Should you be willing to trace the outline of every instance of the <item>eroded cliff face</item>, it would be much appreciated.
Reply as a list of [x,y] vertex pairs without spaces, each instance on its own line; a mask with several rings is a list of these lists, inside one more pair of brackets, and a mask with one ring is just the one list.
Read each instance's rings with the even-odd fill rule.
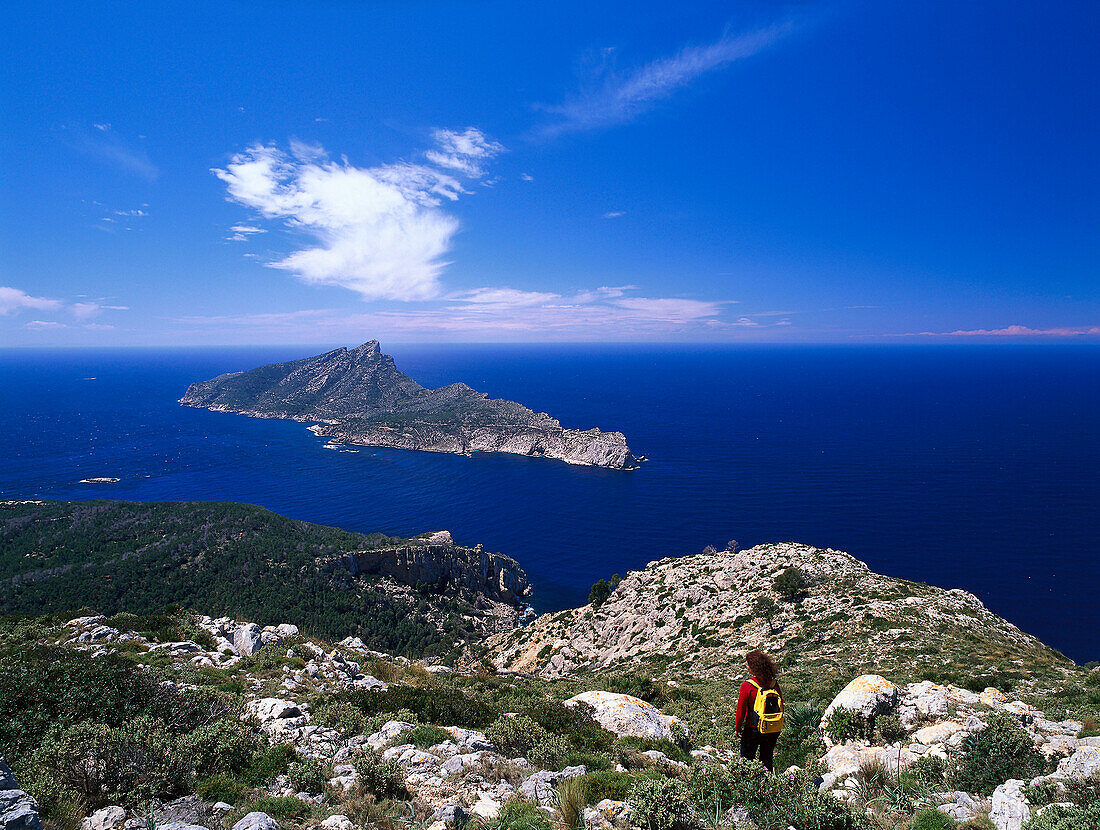
[[486,552],[481,545],[469,547],[455,545],[448,532],[442,531],[430,536],[421,543],[413,542],[395,547],[351,552],[341,557],[342,563],[353,575],[366,574],[387,576],[405,584],[439,592],[456,591],[482,595],[489,600],[520,607],[530,590],[526,574],[515,560],[504,555]]
[[[891,671],[913,668],[914,662],[933,670],[964,663],[969,667],[1001,665],[1040,667],[1071,665],[1067,659],[987,609],[976,596],[959,589],[949,590],[879,575],[845,552],[783,542],[737,552],[727,551],[664,559],[628,574],[600,607],[586,606],[540,616],[529,626],[495,636],[470,655],[478,659],[485,653],[498,667],[560,678],[581,671],[616,670],[639,664],[679,677],[741,676],[744,652],[757,647],[778,656],[791,655],[799,668],[847,674],[863,665]],[[775,577],[791,566],[800,569],[808,584],[802,595],[788,600],[775,590]]]
[[225,375],[191,385],[180,402],[185,405],[252,416],[318,422],[310,428],[315,434],[343,443],[449,453],[498,452],[558,459],[572,464],[627,469],[638,464],[622,433],[563,428],[558,420],[512,401],[493,399],[460,382],[436,389],[426,389],[397,369],[391,356],[384,354],[375,340],[353,350],[341,349],[305,359]]

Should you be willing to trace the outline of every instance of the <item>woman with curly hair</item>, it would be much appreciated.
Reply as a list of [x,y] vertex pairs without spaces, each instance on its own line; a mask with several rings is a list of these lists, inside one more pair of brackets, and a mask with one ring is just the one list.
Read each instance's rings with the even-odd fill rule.
[[782,695],[777,678],[778,671],[773,659],[760,650],[752,650],[746,656],[746,663],[752,677],[741,684],[736,713],[735,728],[740,735],[740,749],[742,757],[753,760],[759,750],[759,759],[767,769],[772,770],[774,750],[779,736],[779,730],[771,731],[767,727],[762,731],[758,722],[760,716],[754,711],[757,695],[773,689],[781,699]]

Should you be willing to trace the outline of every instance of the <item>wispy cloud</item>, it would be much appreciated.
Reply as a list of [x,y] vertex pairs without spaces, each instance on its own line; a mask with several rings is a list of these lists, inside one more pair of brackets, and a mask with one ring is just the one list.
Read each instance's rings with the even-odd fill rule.
[[143,149],[134,147],[113,130],[110,124],[98,123],[94,125],[94,132],[89,132],[82,128],[72,128],[68,131],[73,147],[101,162],[151,182],[159,177],[159,170]]
[[112,305],[106,305],[93,301],[75,302],[69,306],[70,313],[79,320],[83,320],[100,315],[103,311],[125,311],[130,309],[126,306]]
[[434,131],[433,136],[439,147],[425,152],[425,157],[435,165],[450,169],[470,178],[479,178],[484,175],[483,164],[503,151],[503,145],[487,138],[483,132],[472,126],[463,131],[439,130]]
[[479,289],[448,296],[444,304],[429,308],[349,314],[335,309],[318,309],[292,312],[179,318],[174,321],[183,327],[231,330],[244,328],[292,339],[316,339],[322,335],[335,339],[365,336],[465,337],[490,338],[517,336],[538,339],[621,339],[702,334],[724,325],[718,319],[728,303],[679,298],[657,298],[626,296],[631,287],[603,287],[565,295],[551,292],[527,291],[505,287]]
[[602,128],[629,122],[701,77],[764,50],[792,31],[794,25],[790,20],[746,33],[725,35],[714,43],[683,48],[673,56],[659,59],[624,73],[605,71],[586,87],[560,104],[552,105],[541,104],[537,107],[553,119],[537,129],[537,133],[550,137],[572,132]]
[[603,218],[608,219],[612,219],[621,217],[625,215],[625,211],[608,211],[603,214]]
[[25,324],[25,328],[32,330],[41,330],[67,328],[66,324],[54,321],[32,320]]
[[62,305],[61,301],[49,298],[32,296],[21,290],[13,287],[0,286],[0,315],[11,315],[23,309],[48,310],[58,310]]
[[[265,218],[282,220],[286,227],[305,232],[317,244],[296,251],[267,266],[289,271],[307,283],[338,286],[358,292],[364,299],[427,300],[441,294],[439,279],[459,221],[440,208],[467,193],[457,177],[436,167],[405,162],[362,168],[331,160],[323,148],[292,142],[288,153],[273,145],[257,144],[234,156],[226,167],[211,171],[227,185],[229,199],[259,212]],[[439,147],[425,155],[436,164],[470,178],[483,175],[482,164],[504,149],[472,127],[462,132],[435,131]],[[229,240],[240,241],[260,229],[238,224]]]
[[1011,325],[1002,328],[990,329],[959,330],[942,332],[927,331],[888,335],[892,337],[1075,337],[1100,335],[1100,326],[1070,327],[1057,327],[1042,329],[1036,329],[1021,325]]

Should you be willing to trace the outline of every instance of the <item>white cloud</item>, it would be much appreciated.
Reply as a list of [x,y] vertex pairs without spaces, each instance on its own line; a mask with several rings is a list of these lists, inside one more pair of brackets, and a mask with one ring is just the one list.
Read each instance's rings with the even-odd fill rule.
[[608,219],[612,219],[621,217],[625,215],[625,211],[610,211],[603,214],[603,218]]
[[439,146],[437,150],[428,150],[424,156],[432,163],[455,171],[470,178],[478,178],[484,175],[483,164],[503,151],[504,147],[500,144],[487,138],[483,132],[472,126],[461,132],[441,129],[434,131],[433,137]]
[[125,311],[130,309],[126,306],[110,305],[104,305],[99,302],[93,301],[75,302],[69,306],[69,310],[75,318],[82,320],[97,316],[104,311]]
[[112,126],[108,123],[94,123],[94,128],[100,131],[105,132],[109,131]]
[[142,217],[147,216],[147,211],[140,209],[132,209],[130,210],[114,210],[113,213],[119,216],[125,216]]
[[[346,160],[332,161],[321,147],[292,142],[289,153],[270,145],[255,145],[234,156],[225,168],[211,171],[227,185],[229,199],[313,237],[316,244],[293,252],[267,266],[289,271],[307,283],[339,286],[358,292],[364,299],[425,300],[440,295],[439,275],[448,263],[444,260],[458,226],[457,220],[439,208],[444,201],[453,201],[466,192],[457,178],[430,166],[401,162],[369,168],[354,167]],[[470,176],[482,175],[480,164],[503,149],[472,127],[463,132],[436,131],[443,152],[429,154],[432,161]],[[239,241],[258,229],[238,224],[229,239]]]
[[53,329],[62,328],[67,328],[66,324],[58,322],[52,321],[33,320],[26,323],[25,328],[33,330]]
[[[788,21],[748,33],[733,36],[727,35],[708,45],[686,47],[672,57],[658,59],[625,74],[607,73],[594,84],[559,105],[540,105],[540,109],[555,117],[554,121],[543,126],[538,132],[549,137],[571,132],[600,128],[628,122],[691,83],[701,76],[753,55],[772,45],[792,30],[792,24]],[[605,51],[608,56],[613,50]]]
[[522,173],[520,177],[523,181],[530,182],[534,181],[534,177],[527,173]]
[[1044,329],[1036,329],[1021,325],[1011,325],[997,329],[958,330],[946,332],[936,332],[928,331],[886,336],[903,337],[921,336],[942,337],[1069,337],[1092,336],[1100,335],[1100,326],[1068,327],[1056,327]]
[[90,132],[78,127],[69,131],[74,147],[96,159],[151,182],[159,176],[159,170],[144,150],[131,148],[124,139],[111,129],[110,124],[94,124],[95,132]]
[[13,314],[22,309],[53,310],[60,308],[62,304],[60,301],[43,297],[34,297],[19,289],[12,287],[0,286],[0,315],[8,315]]

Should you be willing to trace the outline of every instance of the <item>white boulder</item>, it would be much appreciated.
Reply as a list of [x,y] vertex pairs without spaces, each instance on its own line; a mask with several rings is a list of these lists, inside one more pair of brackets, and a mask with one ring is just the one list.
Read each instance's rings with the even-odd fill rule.
[[878,675],[863,675],[851,681],[834,699],[826,709],[821,724],[823,729],[832,712],[839,708],[850,710],[865,719],[889,712],[897,703],[900,691],[898,686]]
[[1023,793],[1024,781],[1016,779],[1011,779],[997,787],[992,796],[992,808],[990,814],[990,819],[998,830],[1021,830],[1022,825],[1030,818],[1030,808],[1029,803]]
[[263,812],[254,811],[249,813],[232,826],[232,830],[278,830],[279,825],[275,819]]
[[633,696],[603,691],[589,691],[577,695],[564,702],[570,707],[586,704],[592,707],[594,719],[605,729],[621,737],[628,736],[657,740],[676,740],[687,731],[685,725],[676,717],[663,714],[658,708],[647,702]]
[[107,806],[94,812],[82,821],[82,830],[113,830],[124,823],[127,817],[126,810],[119,806]]

